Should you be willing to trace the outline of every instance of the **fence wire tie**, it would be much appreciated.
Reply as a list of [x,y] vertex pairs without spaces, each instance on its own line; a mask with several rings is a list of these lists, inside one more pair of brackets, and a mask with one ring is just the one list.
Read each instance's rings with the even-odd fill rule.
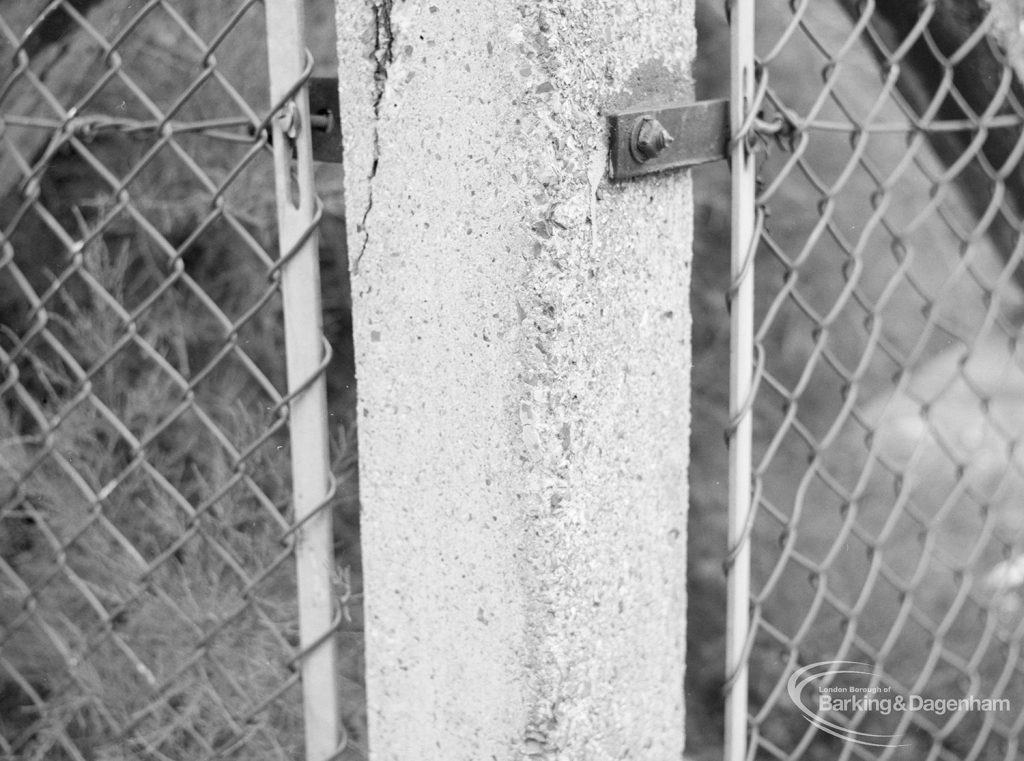
[[281,399],[270,411],[271,416],[281,415],[283,411],[289,410],[293,401],[307,391],[325,372],[333,357],[333,348],[325,336],[321,335],[321,342],[323,349],[321,361],[316,370],[292,391]]
[[327,508],[332,507],[337,495],[338,480],[333,473],[329,473],[328,476],[327,492],[321,502],[299,521],[295,521],[287,530],[282,533],[278,541],[283,544],[287,543],[289,539]]
[[756,507],[760,504],[763,491],[763,483],[760,477],[754,473],[752,477],[751,490],[751,505],[755,506],[749,512],[737,541],[733,546],[727,548],[726,556],[722,563],[723,573],[728,577],[731,573],[737,557],[745,544],[751,540],[754,525],[758,511]]
[[763,109],[754,118],[748,147],[753,153],[767,154],[772,141],[781,150],[792,153],[799,134],[799,127],[790,114],[778,110],[770,117],[766,117]]
[[280,277],[280,271],[294,258],[300,253],[307,242],[318,230],[324,214],[324,206],[322,200],[317,196],[313,197],[314,202],[313,217],[310,224],[295,243],[269,268],[267,274],[268,280],[272,281]]
[[744,256],[742,268],[730,284],[725,295],[725,301],[727,312],[731,313],[733,301],[742,283],[751,275],[758,245],[764,232],[765,222],[767,211],[763,205],[758,205],[755,216],[755,226],[746,252]]
[[753,414],[754,401],[757,397],[762,380],[765,374],[765,351],[762,343],[756,343],[754,347],[755,359],[755,366],[750,390],[736,414],[730,418],[724,433],[725,442],[727,446],[731,443],[732,438],[740,423],[746,416]]
[[261,135],[268,129],[271,122],[277,119],[279,115],[301,90],[306,86],[312,74],[314,67],[314,59],[312,53],[306,48],[305,53],[305,65],[303,70],[296,81],[281,98],[272,104],[266,117],[252,128],[253,135]]
[[742,142],[748,152],[754,152],[758,138],[756,126],[757,121],[763,116],[763,105],[767,98],[767,83],[768,77],[761,62],[756,62],[754,71],[755,85],[755,90],[747,107],[743,123],[738,126],[729,146],[729,155],[731,156],[736,146]]
[[342,615],[340,611],[335,608],[333,617],[327,629],[319,635],[308,645],[302,648],[291,657],[285,661],[285,665],[289,670],[296,671],[296,665],[302,661],[332,638],[333,635],[340,630],[342,619]]
[[729,671],[723,683],[722,689],[723,695],[728,695],[734,690],[736,682],[748,664],[754,645],[756,632],[762,624],[759,608],[751,606],[752,617],[751,624],[743,644],[741,655],[737,662],[737,666]]

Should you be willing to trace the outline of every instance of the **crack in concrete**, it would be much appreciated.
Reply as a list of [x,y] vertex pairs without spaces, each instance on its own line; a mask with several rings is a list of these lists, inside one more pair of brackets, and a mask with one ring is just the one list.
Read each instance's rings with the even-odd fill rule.
[[353,272],[357,274],[360,262],[367,248],[369,235],[366,224],[373,205],[373,182],[379,165],[379,127],[380,109],[386,87],[389,66],[393,62],[394,36],[391,20],[392,7],[394,0],[374,0],[372,8],[374,16],[374,55],[377,65],[374,75],[374,91],[373,108],[374,114],[373,141],[373,161],[368,179],[367,202],[361,222],[361,228],[364,236],[360,250],[353,263]]

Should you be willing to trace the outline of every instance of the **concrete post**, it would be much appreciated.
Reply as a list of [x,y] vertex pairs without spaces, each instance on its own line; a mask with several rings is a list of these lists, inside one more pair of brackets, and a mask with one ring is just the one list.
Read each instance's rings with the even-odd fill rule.
[[690,0],[607,0],[588,2],[338,0],[339,58],[357,363],[370,745],[374,760],[671,759],[682,755],[689,350],[690,182],[684,172],[612,186],[606,179],[607,140],[602,111],[651,99],[688,97],[695,44]]

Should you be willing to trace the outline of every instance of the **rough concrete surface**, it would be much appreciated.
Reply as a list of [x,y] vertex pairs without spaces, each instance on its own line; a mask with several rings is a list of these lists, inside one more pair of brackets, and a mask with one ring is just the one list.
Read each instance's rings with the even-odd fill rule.
[[682,753],[689,344],[690,183],[685,172],[610,185],[603,110],[659,97],[690,97],[689,63],[695,47],[690,0],[535,2],[338,0],[339,58],[357,363],[370,738],[373,759],[673,759]]

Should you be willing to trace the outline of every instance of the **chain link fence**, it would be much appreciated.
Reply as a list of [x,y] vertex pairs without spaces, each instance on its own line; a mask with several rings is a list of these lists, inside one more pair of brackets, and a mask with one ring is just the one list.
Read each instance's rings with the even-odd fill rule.
[[[327,442],[321,428],[288,437],[297,406],[307,405],[326,422],[318,313],[292,325],[281,295],[295,267],[305,268],[307,279],[290,297],[316,286],[316,225],[325,207],[311,198],[308,128],[302,130],[305,84],[314,65],[302,48],[278,49],[278,84],[271,98],[266,17],[296,23],[293,3],[68,0],[67,2],[0,2],[0,492],[0,756],[7,759],[280,759],[364,758],[360,699],[345,700],[335,712],[334,630],[355,630],[350,567],[332,561],[330,507],[351,497],[351,458],[336,450],[334,478],[314,470]],[[289,232],[278,230],[274,182],[284,189]],[[293,355],[302,335],[314,336],[312,365]],[[344,664],[358,661],[358,640],[342,637]],[[313,22],[333,30],[329,6]],[[311,707],[310,684],[329,685]],[[355,681],[341,685],[346,699],[360,692]]]
[[[1024,722],[1024,353],[1021,292],[1024,89],[1021,84],[1020,9],[1008,2],[851,2],[737,3],[732,12],[756,13],[757,50],[747,147],[759,155],[757,197],[749,248],[734,268],[733,311],[745,280],[754,277],[751,344],[753,391],[734,400],[733,451],[744,421],[752,423],[751,488],[738,483],[730,568],[743,600],[729,636],[737,643],[726,689],[730,705],[739,705],[745,743],[732,746],[730,759],[928,758],[933,759],[1017,759]],[[749,589],[740,578],[750,562]]]

